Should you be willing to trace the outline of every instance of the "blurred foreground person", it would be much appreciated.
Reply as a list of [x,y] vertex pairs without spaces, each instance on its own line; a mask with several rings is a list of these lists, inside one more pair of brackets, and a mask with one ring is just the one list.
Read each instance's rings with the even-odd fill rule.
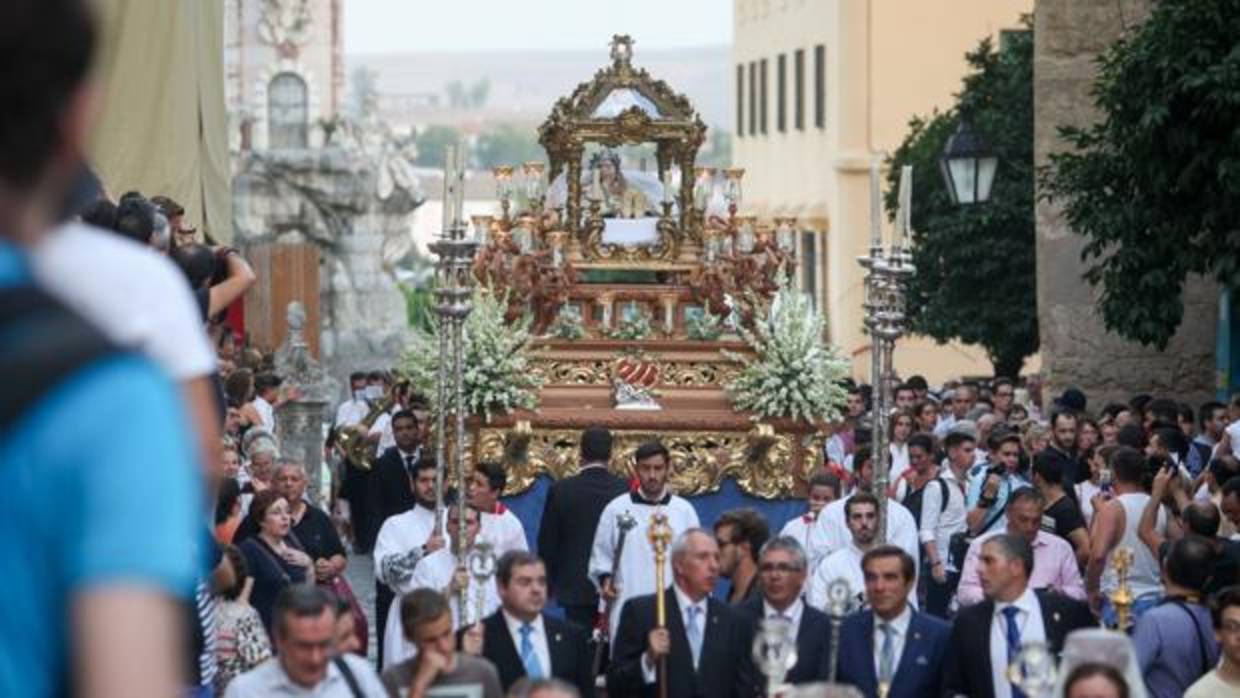
[[151,362],[115,348],[105,337],[34,285],[28,254],[56,224],[84,170],[85,145],[96,94],[87,78],[97,37],[93,18],[85,0],[10,0],[0,4],[0,222],[0,383],[5,389],[0,411],[0,534],[7,543],[2,568],[8,583],[0,608],[0,695],[34,697],[66,694],[139,697],[175,695],[184,684],[182,650],[188,614],[183,602],[191,597],[198,571],[195,544],[205,521],[198,464],[183,405],[171,382]]

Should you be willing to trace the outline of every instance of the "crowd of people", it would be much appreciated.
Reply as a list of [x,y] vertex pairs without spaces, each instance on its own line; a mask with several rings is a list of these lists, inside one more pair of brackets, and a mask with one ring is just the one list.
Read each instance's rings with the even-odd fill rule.
[[[581,432],[579,469],[548,487],[533,542],[502,500],[508,475],[501,463],[478,463],[461,491],[445,488],[428,444],[428,403],[378,371],[353,374],[327,449],[352,435],[374,451],[373,463],[348,448],[328,498],[307,491],[307,466],[281,449],[276,410],[298,394],[221,317],[256,282],[239,251],[210,244],[172,198],[131,192],[113,199],[88,169],[85,145],[94,113],[91,62],[99,36],[87,0],[11,0],[0,4],[0,65],[38,68],[6,71],[0,81],[0,407],[0,530],[8,544],[1,564],[12,587],[0,600],[0,695],[170,696],[433,696],[458,688],[463,696],[559,698],[594,695],[753,698],[768,692],[753,652],[755,633],[782,626],[797,647],[787,683],[849,683],[865,696],[1023,696],[1025,684],[1010,665],[1036,670],[1046,653],[1059,663],[1058,694],[1069,698],[1214,697],[1240,694],[1240,398],[1191,406],[1157,395],[1097,406],[1074,388],[1043,404],[1036,380],[953,381],[934,391],[917,375],[897,386],[881,459],[873,454],[873,411],[866,385],[850,388],[844,419],[831,426],[819,469],[805,481],[805,512],[787,521],[770,521],[760,508],[737,508],[710,519],[671,488],[673,458],[658,439],[641,444],[630,463],[617,463],[610,432],[595,426]],[[375,575],[374,607],[359,601],[344,572],[357,556],[369,556]],[[474,567],[483,548],[495,555],[493,575]],[[668,545],[663,571],[654,569],[658,540]]]

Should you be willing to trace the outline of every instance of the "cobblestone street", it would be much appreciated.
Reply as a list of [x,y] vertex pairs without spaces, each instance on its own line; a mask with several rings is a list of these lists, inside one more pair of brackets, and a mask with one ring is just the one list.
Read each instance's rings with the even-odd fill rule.
[[362,555],[350,552],[348,566],[345,573],[346,577],[352,588],[367,617],[369,629],[368,637],[369,643],[367,654],[370,659],[377,660],[378,656],[378,649],[376,645],[377,635],[375,625],[375,589],[373,563],[373,558],[370,554]]

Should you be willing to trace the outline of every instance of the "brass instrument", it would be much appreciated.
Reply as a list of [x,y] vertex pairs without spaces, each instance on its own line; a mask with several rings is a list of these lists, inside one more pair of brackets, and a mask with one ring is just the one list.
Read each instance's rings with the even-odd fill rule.
[[368,433],[380,415],[390,410],[404,392],[408,390],[411,382],[406,378],[401,378],[392,385],[384,396],[373,402],[367,415],[357,424],[337,428],[336,447],[342,458],[362,470],[368,471],[372,469],[376,455],[374,446],[368,441]]
[[1134,557],[1133,551],[1126,547],[1120,547],[1113,554],[1113,565],[1117,578],[1117,585],[1115,591],[1110,594],[1110,600],[1116,611],[1117,623],[1116,629],[1122,632],[1127,632],[1131,625],[1131,610],[1135,600],[1128,582],[1129,573]]

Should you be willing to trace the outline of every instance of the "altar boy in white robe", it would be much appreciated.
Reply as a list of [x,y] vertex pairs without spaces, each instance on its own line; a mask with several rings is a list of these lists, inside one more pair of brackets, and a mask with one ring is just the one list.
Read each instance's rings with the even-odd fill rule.
[[[673,540],[685,531],[700,526],[696,511],[688,501],[671,493],[668,487],[671,466],[669,451],[657,440],[640,445],[635,454],[635,469],[640,484],[637,490],[617,496],[605,507],[597,526],[588,568],[591,580],[599,588],[601,597],[614,599],[609,620],[610,635],[614,641],[622,607],[627,599],[656,592],[656,579],[653,548],[648,537],[651,516],[659,510],[666,515]],[[621,554],[616,579],[612,578],[614,560],[619,540],[618,518],[626,512],[634,518],[636,525],[627,533]],[[672,578],[670,549],[664,563],[664,584],[670,586]]]
[[[487,580],[483,586],[469,573],[463,560],[458,561],[456,553],[459,539],[463,535],[466,550],[470,549],[479,537],[481,528],[479,512],[471,507],[466,508],[466,524],[463,531],[459,525],[459,507],[448,505],[446,514],[449,544],[423,558],[405,583],[396,587],[397,595],[393,601],[387,617],[384,644],[382,652],[384,666],[391,667],[413,656],[416,648],[404,636],[400,621],[400,604],[402,596],[417,588],[429,588],[448,596],[454,630],[477,623],[498,609],[500,602],[494,577]],[[467,600],[463,620],[459,589],[466,588]],[[480,597],[482,601],[482,609],[477,608]]]
[[517,551],[528,552],[529,549],[524,528],[520,520],[498,500],[506,485],[507,477],[503,464],[484,461],[477,464],[470,478],[468,488],[470,504],[481,513],[482,531],[481,538],[492,544],[495,555],[501,558],[506,552]]

